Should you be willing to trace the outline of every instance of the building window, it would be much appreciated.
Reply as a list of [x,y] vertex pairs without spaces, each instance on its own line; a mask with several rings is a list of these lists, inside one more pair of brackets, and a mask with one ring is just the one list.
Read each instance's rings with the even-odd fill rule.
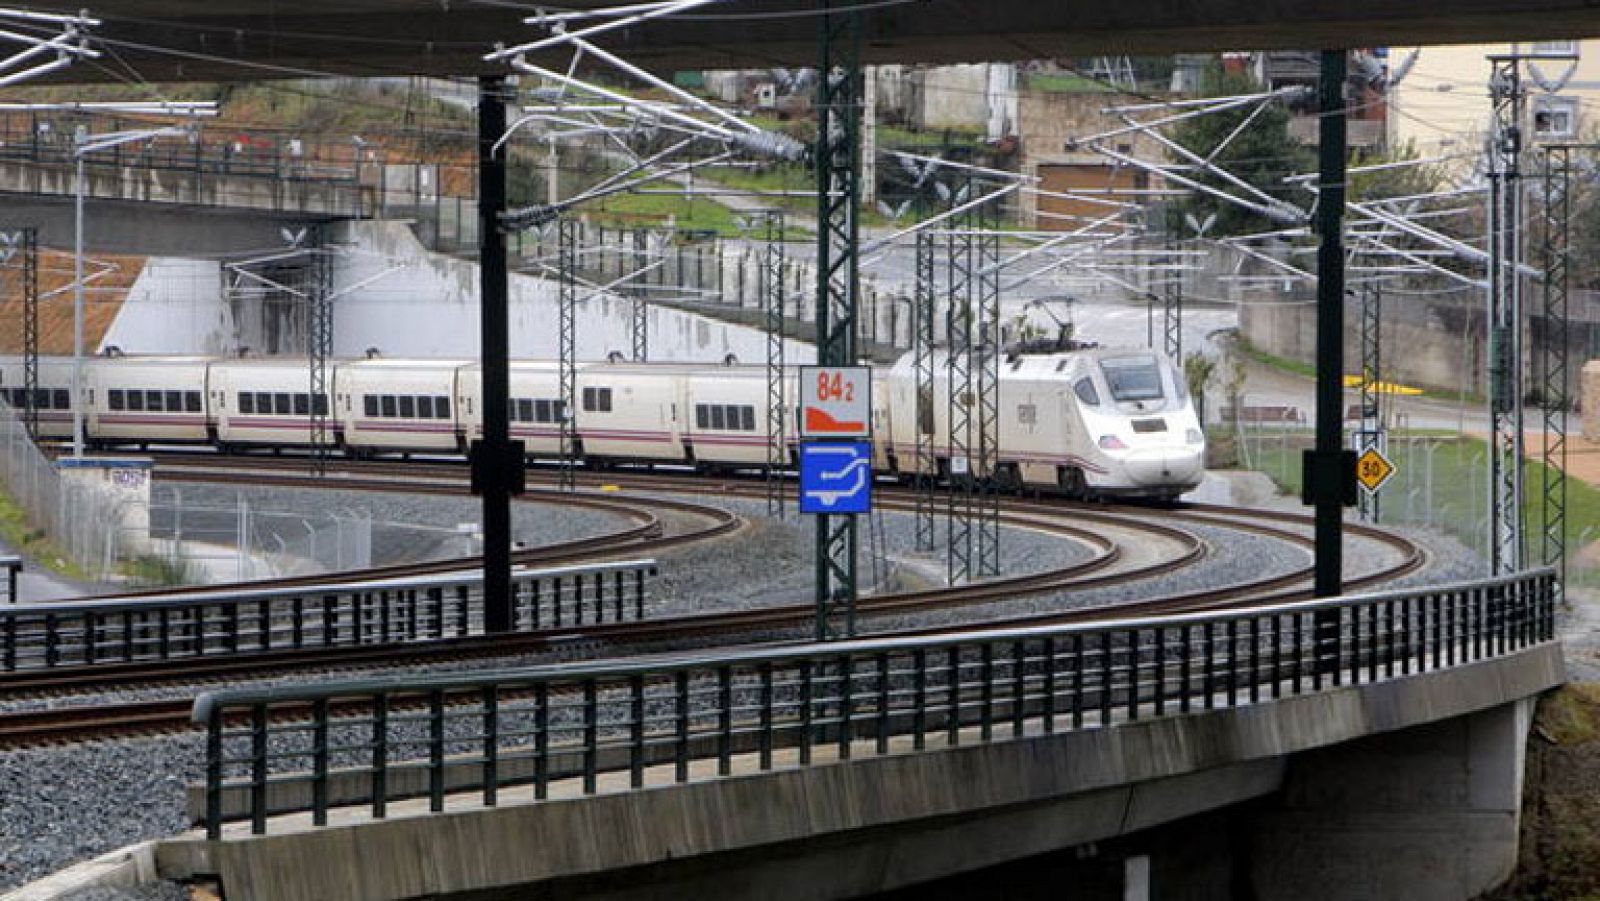
[[1540,139],[1573,137],[1576,133],[1577,104],[1575,98],[1551,97],[1535,98],[1533,118],[1535,138]]

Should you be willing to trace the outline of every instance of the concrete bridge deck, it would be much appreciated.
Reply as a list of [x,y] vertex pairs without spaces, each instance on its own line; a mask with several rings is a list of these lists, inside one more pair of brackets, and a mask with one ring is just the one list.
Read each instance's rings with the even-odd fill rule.
[[650,768],[644,791],[631,790],[627,772],[602,774],[597,794],[585,796],[578,777],[553,784],[547,801],[534,801],[532,787],[505,791],[493,809],[474,796],[454,796],[443,814],[430,815],[426,799],[395,804],[384,821],[349,808],[317,828],[306,814],[273,819],[268,835],[252,836],[247,823],[229,827],[219,843],[196,834],[162,843],[156,849],[157,870],[166,879],[218,875],[230,898],[321,899],[337,886],[341,897],[371,899],[454,895],[516,885],[540,887],[540,898],[843,898],[878,892],[1059,849],[1133,834],[1219,808],[1268,798],[1253,838],[1263,849],[1253,876],[1262,898],[1466,898],[1509,876],[1517,841],[1521,753],[1534,697],[1564,680],[1559,644],[1549,643],[1470,666],[1231,708],[1047,735],[1033,718],[1019,738],[979,745],[976,726],[963,730],[964,747],[933,738],[927,751],[913,752],[909,738],[893,739],[888,756],[872,756],[871,739],[858,739],[849,760],[829,746],[803,768],[794,750],[779,752],[772,771],[760,772],[755,754],[738,755],[731,776],[718,777],[716,760],[695,762],[688,783],[676,783],[669,763]]
[[[229,898],[491,897],[513,888],[531,898],[845,898],[1121,836],[1135,850],[1154,827],[1181,828],[1199,814],[1247,805],[1223,886],[1192,886],[1186,897],[1228,897],[1233,881],[1247,878],[1260,898],[1466,898],[1508,876],[1515,861],[1524,740],[1534,697],[1564,680],[1547,575],[1232,613],[928,639],[891,639],[595,668],[557,667],[500,676],[219,694],[196,708],[211,728],[213,779],[193,800],[211,829],[159,844],[154,859],[163,878],[218,878]],[[361,731],[376,719],[305,721],[307,706],[385,697],[384,709],[432,697],[432,735],[403,742],[385,713],[382,741]],[[712,707],[684,714],[693,697]]]

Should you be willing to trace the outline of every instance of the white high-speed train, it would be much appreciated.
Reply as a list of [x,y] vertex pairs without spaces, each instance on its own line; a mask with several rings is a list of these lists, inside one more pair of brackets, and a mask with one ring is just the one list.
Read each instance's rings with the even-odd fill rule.
[[[312,415],[327,405],[328,427],[339,448],[353,457],[403,453],[460,453],[482,433],[481,366],[466,360],[366,359],[330,363],[331,397],[312,397],[306,360],[112,355],[94,358],[85,365],[86,440],[99,447],[210,443],[228,451],[309,446]],[[1000,366],[998,480],[1003,486],[1057,489],[1074,495],[1174,497],[1197,486],[1203,474],[1204,438],[1181,374],[1164,357],[1144,349],[1095,349],[1011,355]],[[672,463],[727,470],[764,466],[768,458],[766,369],[760,366],[587,362],[578,364],[573,419],[578,453],[588,465]],[[966,472],[968,461],[952,460],[946,360],[935,356],[932,402],[919,422],[914,363],[909,355],[894,366],[874,371],[873,414],[878,471],[907,477],[931,467],[919,464],[918,443],[931,441],[935,476]],[[561,416],[557,365],[550,361],[514,361],[510,373],[511,432],[534,459],[558,457]],[[40,363],[41,436],[71,438],[70,362],[52,357]],[[0,396],[19,409],[23,400],[21,359],[0,357]],[[797,397],[796,375],[790,374],[786,397]],[[795,451],[792,422],[787,443]]]

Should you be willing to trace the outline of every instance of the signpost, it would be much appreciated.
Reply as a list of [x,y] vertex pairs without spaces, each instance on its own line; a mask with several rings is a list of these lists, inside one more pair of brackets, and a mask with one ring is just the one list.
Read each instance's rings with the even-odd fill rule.
[[1375,445],[1367,448],[1357,459],[1357,478],[1363,489],[1373,495],[1395,474],[1396,469],[1380,449]]
[[800,463],[800,509],[803,514],[858,514],[870,512],[872,477],[872,445],[869,441],[813,442],[801,444]]
[[[804,366],[800,368],[799,426],[800,444],[800,513],[816,516],[821,534],[830,531],[829,521],[838,522],[849,536],[847,553],[852,569],[846,598],[835,598],[831,587],[819,603],[849,600],[844,610],[842,629],[836,631],[825,621],[831,617],[819,617],[818,640],[853,635],[854,561],[854,517],[870,512],[872,473],[871,414],[871,369],[864,366]],[[821,569],[818,578],[827,582]]]
[[803,366],[800,375],[800,436],[804,439],[836,439],[869,438],[871,433],[871,376],[869,367],[845,367]]

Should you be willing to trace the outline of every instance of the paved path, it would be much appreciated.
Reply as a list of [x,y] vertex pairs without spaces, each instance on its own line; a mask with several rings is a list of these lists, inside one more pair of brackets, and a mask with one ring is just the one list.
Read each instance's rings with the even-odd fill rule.
[[[77,598],[92,593],[89,589],[53,574],[30,559],[21,575],[18,589],[21,603],[30,603]],[[16,552],[8,545],[0,541],[0,556],[9,555]],[[0,593],[4,592],[4,586],[0,584]]]

